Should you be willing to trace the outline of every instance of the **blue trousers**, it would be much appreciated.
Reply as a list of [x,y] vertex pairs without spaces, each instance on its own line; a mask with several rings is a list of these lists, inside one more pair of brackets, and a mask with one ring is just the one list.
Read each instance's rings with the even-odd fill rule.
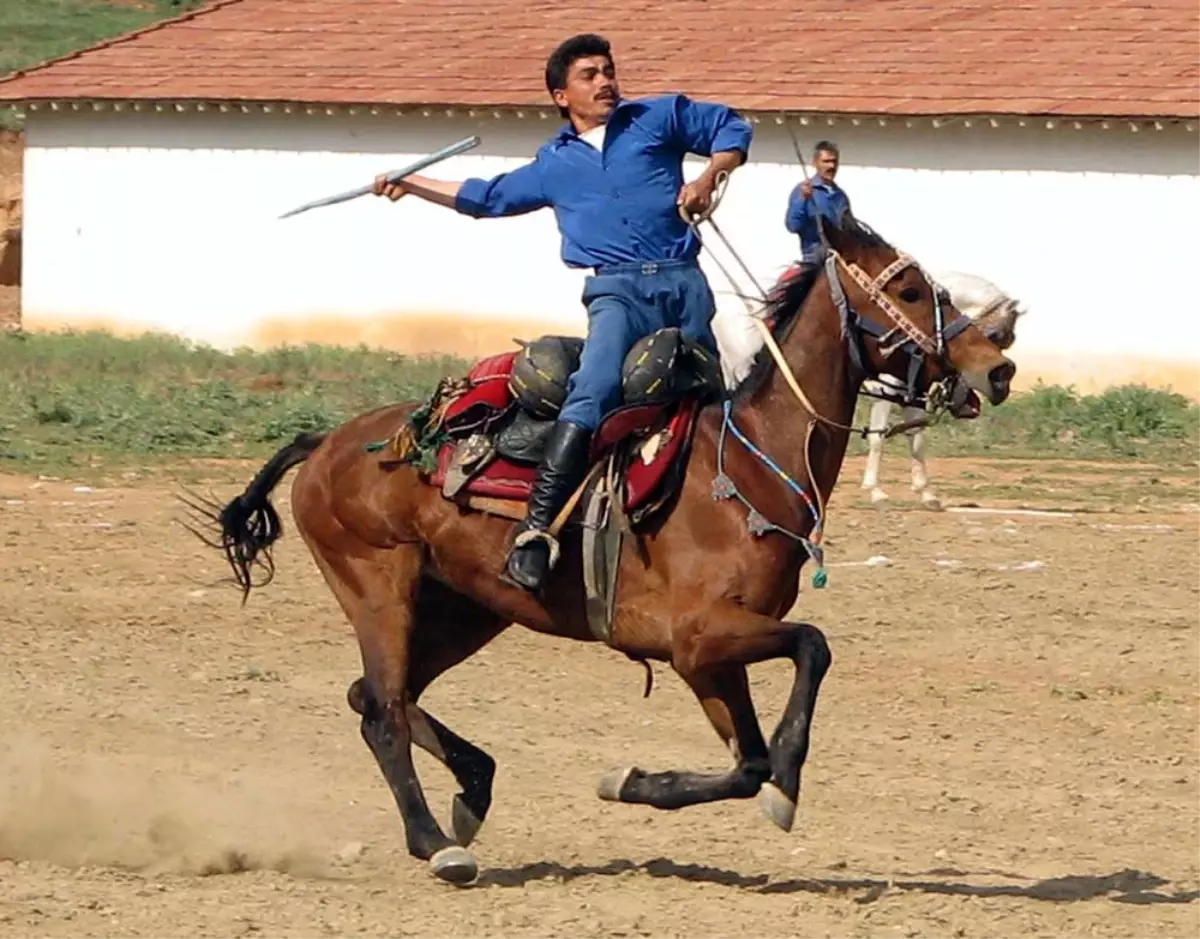
[[595,431],[604,415],[621,404],[621,373],[626,354],[637,341],[661,328],[677,327],[686,338],[696,341],[716,356],[718,350],[710,324],[715,314],[715,298],[702,270],[694,261],[668,261],[607,266],[586,279],[582,299],[588,311],[588,329],[578,370],[568,380],[567,394],[558,419]]

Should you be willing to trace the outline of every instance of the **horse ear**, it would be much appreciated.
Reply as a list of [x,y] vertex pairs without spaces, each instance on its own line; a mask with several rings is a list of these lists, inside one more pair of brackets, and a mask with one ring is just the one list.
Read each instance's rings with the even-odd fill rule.
[[855,248],[855,241],[850,235],[848,222],[853,218],[847,209],[835,221],[822,214],[818,216],[818,226],[823,242],[831,248],[849,259],[853,257]]

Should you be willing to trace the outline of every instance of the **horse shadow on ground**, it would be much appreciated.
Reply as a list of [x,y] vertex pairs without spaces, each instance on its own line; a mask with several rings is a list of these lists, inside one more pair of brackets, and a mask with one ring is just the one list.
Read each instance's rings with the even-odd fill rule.
[[[565,882],[587,877],[617,876],[632,873],[743,889],[763,894],[790,894],[803,893],[843,895],[861,905],[873,902],[889,891],[972,897],[1014,897],[1051,902],[1070,902],[1106,898],[1113,902],[1133,904],[1182,904],[1200,901],[1200,890],[1162,891],[1172,882],[1155,874],[1130,868],[1106,875],[1071,875],[1041,880],[1001,871],[971,872],[949,867],[885,878],[822,877],[773,880],[767,874],[747,875],[707,865],[679,864],[665,857],[638,863],[621,858],[602,865],[568,866],[549,861],[484,871],[477,882],[478,887],[522,887],[533,881],[554,880]],[[994,884],[972,883],[961,878],[997,876],[1024,883]]]

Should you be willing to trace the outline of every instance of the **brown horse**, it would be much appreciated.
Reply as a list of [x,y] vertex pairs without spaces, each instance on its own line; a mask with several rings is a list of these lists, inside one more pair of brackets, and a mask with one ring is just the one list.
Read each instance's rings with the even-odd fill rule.
[[[829,262],[786,284],[773,301],[773,337],[734,396],[702,409],[674,508],[624,546],[610,645],[634,659],[666,661],[692,689],[711,725],[733,754],[733,769],[717,774],[625,768],[608,773],[599,784],[600,798],[667,809],[757,795],[768,818],[786,831],[792,828],[818,688],[832,660],[825,637],[816,626],[783,620],[797,598],[802,565],[817,548],[808,539],[843,466],[859,382],[882,371],[911,379],[918,391],[954,381],[959,416],[978,403],[970,386],[998,405],[1006,399],[1016,367],[930,283],[921,268],[855,219],[825,226]],[[289,469],[303,462],[292,491],[293,518],[357,636],[365,673],[348,689],[349,706],[361,716],[361,731],[398,803],[410,852],[448,882],[467,883],[477,876],[477,864],[467,849],[490,808],[495,763],[491,757],[441,724],[418,705],[422,693],[438,676],[475,653],[515,622],[544,634],[594,642],[585,614],[579,536],[564,534],[561,560],[538,597],[500,580],[513,522],[450,502],[411,465],[383,461],[366,446],[393,433],[417,405],[404,403],[359,416],[326,435],[303,435],[273,456],[239,497],[207,511],[244,593],[249,594],[253,566],[274,573],[269,550],[282,531],[269,494]],[[794,687],[769,746],[761,731],[748,688],[747,665],[780,657],[795,663]],[[453,800],[449,838],[428,808],[411,758],[413,742],[444,763],[462,788]]]

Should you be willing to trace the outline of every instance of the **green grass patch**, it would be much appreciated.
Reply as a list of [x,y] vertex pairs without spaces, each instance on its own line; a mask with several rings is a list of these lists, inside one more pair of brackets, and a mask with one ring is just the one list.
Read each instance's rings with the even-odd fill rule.
[[[88,47],[96,43],[133,31],[200,5],[201,0],[147,0],[141,3],[113,2],[106,0],[1,0],[0,5],[0,76]],[[0,127],[16,129],[21,123],[15,112],[0,107]]]
[[[980,418],[964,422],[945,417],[928,434],[938,455],[1033,457],[1044,456],[1073,459],[1138,459],[1162,465],[1196,466],[1200,439],[1200,407],[1181,394],[1139,385],[1115,386],[1095,395],[1084,395],[1069,387],[1040,384],[1030,391],[1016,394],[996,409],[985,404]],[[860,402],[856,420],[865,423],[871,402]],[[866,453],[867,445],[860,440],[852,452]],[[905,444],[895,437],[888,446],[899,450]]]
[[331,429],[352,416],[387,404],[426,396],[442,375],[461,371],[468,363],[452,358],[409,358],[370,348],[289,347],[258,353],[243,349],[229,353],[166,336],[152,335],[123,340],[101,332],[76,333],[11,335],[0,338],[0,467],[28,471],[116,462],[135,456],[238,457],[264,455],[299,432]]
[[[469,363],[453,357],[404,357],[380,349],[321,346],[283,347],[258,353],[243,348],[229,353],[162,334],[124,340],[100,331],[75,333],[3,335],[0,339],[0,469],[33,472],[131,462],[157,457],[261,457],[301,431],[327,430],[356,415],[393,402],[422,399],[445,374],[462,374]],[[975,422],[946,420],[932,430],[931,449],[938,455],[1127,459],[1131,458],[1195,469],[1200,410],[1184,397],[1138,386],[1113,388],[1100,395],[1080,395],[1069,389],[1048,386],[1014,396],[1001,408],[987,408]],[[888,452],[904,453],[904,443],[896,438]],[[866,443],[857,437],[851,451],[864,452]],[[861,405],[858,418],[865,421],[867,404]]]

